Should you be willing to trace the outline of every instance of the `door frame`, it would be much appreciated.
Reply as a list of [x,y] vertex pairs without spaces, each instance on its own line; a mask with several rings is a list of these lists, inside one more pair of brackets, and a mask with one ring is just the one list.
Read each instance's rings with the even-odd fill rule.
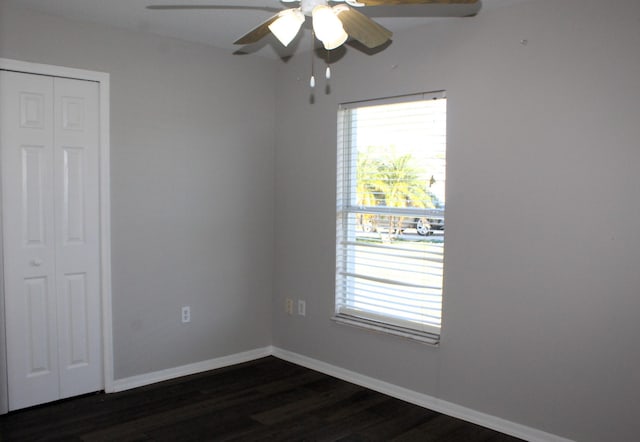
[[[114,392],[112,299],[111,278],[110,180],[110,132],[109,81],[110,77],[108,73],[51,65],[28,62],[4,58],[0,58],[0,70],[92,81],[97,82],[99,86],[99,108],[100,114],[99,145],[99,184],[100,236],[99,240],[100,254],[100,277],[101,325],[103,370],[103,387],[106,393]],[[6,331],[4,325],[0,329],[0,414],[6,413],[8,409],[8,390],[6,348]],[[0,317],[5,325],[3,268],[4,245],[0,234]],[[1,220],[0,215],[0,229],[2,229]]]

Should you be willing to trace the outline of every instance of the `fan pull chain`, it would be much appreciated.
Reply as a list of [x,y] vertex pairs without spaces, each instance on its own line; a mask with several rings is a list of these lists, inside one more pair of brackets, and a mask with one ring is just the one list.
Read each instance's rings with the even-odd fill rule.
[[314,73],[315,69],[314,68],[314,53],[315,33],[312,29],[311,48],[311,52],[310,50],[311,58],[311,75],[309,85],[311,89],[314,89],[316,84]]
[[326,55],[326,63],[327,65],[325,73],[325,77],[328,82],[331,78],[330,58],[330,56],[331,52],[327,50]]

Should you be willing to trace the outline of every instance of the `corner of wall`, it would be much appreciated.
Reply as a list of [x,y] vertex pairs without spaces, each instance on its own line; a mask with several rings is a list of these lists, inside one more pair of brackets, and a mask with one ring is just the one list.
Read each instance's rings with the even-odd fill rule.
[[[6,348],[5,321],[3,320],[0,329],[0,414],[4,414],[8,412],[8,386],[7,369]],[[5,319],[4,302],[4,289],[3,268],[4,268],[2,255],[0,252],[0,318]],[[0,251],[3,250],[2,243],[2,235],[0,235]],[[2,232],[1,215],[0,217],[0,232]]]

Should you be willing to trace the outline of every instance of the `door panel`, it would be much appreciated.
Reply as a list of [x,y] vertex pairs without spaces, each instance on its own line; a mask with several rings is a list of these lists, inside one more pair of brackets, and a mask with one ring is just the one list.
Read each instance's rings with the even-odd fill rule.
[[85,214],[84,205],[85,199],[84,190],[84,176],[86,172],[85,161],[85,149],[76,147],[65,147],[63,150],[63,214],[63,241],[64,245],[68,245],[72,244],[79,245],[83,244],[85,239],[84,231],[85,223]]
[[68,325],[68,346],[69,350],[67,353],[68,359],[61,365],[72,368],[77,368],[90,364],[89,349],[90,340],[88,306],[88,301],[87,282],[85,274],[76,274],[74,275],[65,275],[65,290],[63,297],[62,305],[67,305],[68,307],[66,322]]
[[20,128],[37,129],[45,129],[45,106],[50,106],[50,99],[44,94],[29,92],[19,92],[20,102]]
[[23,220],[24,225],[22,230],[24,237],[24,246],[33,248],[42,247],[46,247],[45,220],[47,216],[45,204],[46,203],[48,179],[46,166],[47,162],[47,146],[41,145],[39,146],[21,146],[22,167],[23,177],[22,181],[23,209],[24,213]]
[[23,310],[27,313],[25,327],[26,334],[27,366],[26,374],[29,378],[48,375],[55,371],[55,363],[53,357],[56,353],[56,341],[49,335],[51,318],[50,299],[47,277],[38,277],[24,279]]

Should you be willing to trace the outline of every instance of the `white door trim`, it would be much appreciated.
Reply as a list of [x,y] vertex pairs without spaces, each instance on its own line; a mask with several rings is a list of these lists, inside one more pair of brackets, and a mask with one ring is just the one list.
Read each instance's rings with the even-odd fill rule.
[[[100,172],[99,186],[100,186],[100,289],[102,316],[103,381],[105,393],[113,392],[114,377],[113,368],[113,338],[111,274],[110,205],[110,145],[109,132],[110,117],[109,98],[109,74],[101,72],[27,62],[4,58],[0,58],[0,69],[26,73],[93,81],[99,83],[100,129],[99,138],[100,146],[99,150]],[[7,410],[1,410],[4,400],[0,399],[0,413]],[[4,314],[0,301],[0,313],[3,320]],[[0,353],[0,365],[6,362]],[[6,349],[6,343],[1,341],[2,350]],[[6,377],[0,380],[0,384],[7,382]],[[0,334],[0,339],[4,339],[4,330]],[[6,388],[0,388],[0,391],[7,392]],[[4,293],[0,293],[0,297],[4,300]],[[0,368],[0,374],[6,371]]]

